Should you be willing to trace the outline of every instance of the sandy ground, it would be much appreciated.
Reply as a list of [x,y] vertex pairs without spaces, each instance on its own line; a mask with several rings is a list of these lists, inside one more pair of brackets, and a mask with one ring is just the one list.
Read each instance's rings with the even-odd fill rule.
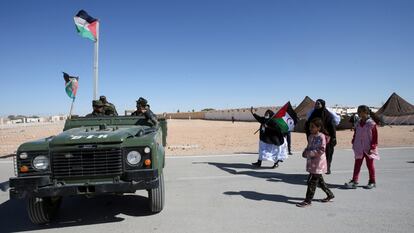
[[[183,120],[168,120],[167,155],[197,155],[218,154],[257,153],[259,135],[253,133],[258,129],[259,124],[255,122],[237,122],[233,123],[225,121]],[[54,123],[30,125],[16,125],[12,127],[0,127],[0,155],[6,155],[15,152],[19,144],[28,141],[55,135],[62,131],[64,122]],[[379,128],[379,147],[414,146],[414,126],[387,126]],[[349,130],[337,131],[337,138],[338,144],[336,148],[351,148],[351,140],[353,132]],[[292,133],[292,151],[302,151],[306,144],[306,139],[304,133]]]

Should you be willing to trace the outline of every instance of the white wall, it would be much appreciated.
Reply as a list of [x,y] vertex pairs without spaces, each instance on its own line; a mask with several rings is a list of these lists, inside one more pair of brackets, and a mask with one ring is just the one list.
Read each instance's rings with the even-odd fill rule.
[[[205,119],[208,120],[232,120],[232,117],[234,117],[235,121],[256,121],[250,111],[250,108],[241,108],[243,109],[222,110],[209,111],[205,113]],[[258,110],[254,113],[262,117],[267,109],[271,109],[272,111],[276,112],[276,107],[261,107],[257,108],[254,109]]]
[[26,118],[26,121],[24,122],[29,123],[36,122],[40,122],[40,118]]

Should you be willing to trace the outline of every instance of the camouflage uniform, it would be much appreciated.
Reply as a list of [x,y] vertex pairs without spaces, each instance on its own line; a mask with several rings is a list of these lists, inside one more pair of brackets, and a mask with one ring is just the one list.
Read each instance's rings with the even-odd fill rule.
[[118,114],[116,110],[116,108],[114,104],[110,103],[107,101],[105,96],[100,96],[100,100],[104,105],[104,109],[103,111],[105,115],[110,116],[118,116]]
[[105,115],[114,116],[118,116],[118,114],[115,107],[112,103],[105,103],[104,106],[104,111]]
[[147,100],[141,97],[136,101],[137,103],[137,108],[142,107],[147,111],[143,112],[138,109],[130,115],[133,116],[145,116],[146,119],[155,126],[159,125],[158,124],[158,121],[156,116],[150,109],[148,103],[147,105]]
[[103,101],[97,100],[93,100],[92,103],[94,109],[92,113],[86,115],[85,117],[90,118],[96,117],[100,117],[105,116],[104,112],[103,111],[101,112],[95,110],[95,107],[102,107],[105,105],[101,102]]

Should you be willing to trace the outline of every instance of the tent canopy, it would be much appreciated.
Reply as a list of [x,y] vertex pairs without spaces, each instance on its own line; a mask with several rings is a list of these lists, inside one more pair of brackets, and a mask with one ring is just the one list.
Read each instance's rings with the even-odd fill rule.
[[380,115],[387,116],[400,116],[413,115],[414,113],[414,106],[402,98],[394,92],[389,98],[386,102],[376,113],[377,115],[382,116]]
[[315,102],[308,96],[306,96],[300,104],[295,108],[295,112],[296,112],[298,117],[301,118],[306,118],[307,114],[310,110],[314,108]]

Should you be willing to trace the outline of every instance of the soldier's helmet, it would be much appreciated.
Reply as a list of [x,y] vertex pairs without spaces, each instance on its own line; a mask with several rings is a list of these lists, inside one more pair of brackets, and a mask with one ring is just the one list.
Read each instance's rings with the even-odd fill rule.
[[136,101],[137,103],[137,108],[139,106],[146,107],[148,102],[145,98],[141,97]]
[[104,105],[102,101],[100,100],[93,100],[92,103],[93,107],[103,107]]
[[103,96],[100,96],[99,100],[103,102],[104,103],[107,101],[106,96],[102,95]]

